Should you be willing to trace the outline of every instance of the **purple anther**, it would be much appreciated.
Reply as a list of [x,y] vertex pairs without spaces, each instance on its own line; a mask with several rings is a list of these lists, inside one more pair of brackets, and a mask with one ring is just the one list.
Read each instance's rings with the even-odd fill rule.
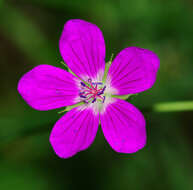
[[106,88],[106,86],[103,86],[105,87],[101,90],[103,91],[101,91],[96,95],[100,95],[103,94]]
[[98,95],[102,95],[103,93],[103,91],[102,91],[98,93],[96,94]]
[[103,86],[105,87],[101,90],[104,92],[106,88],[106,86]]
[[85,98],[87,97],[81,94],[80,95],[81,98]]
[[89,78],[88,81],[90,83],[93,81]]
[[81,85],[85,87],[86,85],[82,82],[81,81]]
[[93,104],[96,100],[96,99],[95,97],[92,101]]
[[98,82],[92,82],[93,86],[94,85],[98,84],[96,85],[102,85],[104,83]]
[[104,102],[106,97],[104,95],[103,100],[103,104]]

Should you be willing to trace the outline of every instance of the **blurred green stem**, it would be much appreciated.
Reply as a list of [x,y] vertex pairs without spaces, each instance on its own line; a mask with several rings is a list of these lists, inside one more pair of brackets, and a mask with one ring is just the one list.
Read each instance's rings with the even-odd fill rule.
[[187,111],[192,111],[193,109],[193,101],[180,101],[176,102],[169,102],[157,103],[153,105],[153,107],[152,111],[155,112],[172,112]]
[[[168,112],[174,112],[193,111],[193,101],[181,101],[177,102],[166,102],[154,104],[152,107],[142,108],[138,108],[144,112],[148,113],[157,112],[155,113],[163,112],[167,113]],[[35,124],[36,127],[22,129],[19,133],[20,135],[13,136],[11,139],[10,137],[8,141],[6,137],[4,140],[2,138],[1,141],[2,146],[6,144],[12,143],[21,139],[32,136],[32,135],[36,135],[50,131],[48,127],[49,125],[50,127],[55,124],[53,123],[48,123],[45,125],[39,125],[39,126]],[[0,149],[0,152],[1,154],[1,150]],[[66,109],[65,111],[67,111]],[[1,145],[0,147],[1,148]]]

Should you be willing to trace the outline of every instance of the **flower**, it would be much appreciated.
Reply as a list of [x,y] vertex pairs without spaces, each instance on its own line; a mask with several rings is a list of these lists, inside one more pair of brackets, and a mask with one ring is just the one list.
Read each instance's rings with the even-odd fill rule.
[[62,158],[68,158],[83,150],[87,149],[93,142],[100,124],[106,140],[115,151],[121,153],[133,153],[144,147],[146,143],[146,137],[145,120],[141,112],[131,104],[123,100],[125,96],[138,93],[146,90],[152,87],[156,79],[156,75],[159,67],[159,58],[151,51],[136,47],[129,47],[123,50],[112,60],[105,64],[105,42],[101,31],[96,25],[79,19],[69,20],[65,25],[59,43],[59,47],[61,55],[66,64],[69,68],[71,72],[49,65],[40,65],[34,68],[23,76],[18,83],[18,91],[26,102],[33,108],[39,110],[49,110],[68,106],[67,107],[68,112],[58,120],[52,130],[50,137],[50,142],[56,154]]

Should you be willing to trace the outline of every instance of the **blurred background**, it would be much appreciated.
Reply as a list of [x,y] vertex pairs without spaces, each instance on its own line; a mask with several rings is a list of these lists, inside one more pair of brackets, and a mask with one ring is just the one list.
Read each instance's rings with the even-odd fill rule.
[[[95,0],[0,0],[0,124],[0,190],[7,190],[11,189],[20,190],[50,190],[54,189],[61,190],[67,189],[112,190],[156,190],[193,190],[193,111],[182,111],[154,110],[155,105],[166,102],[191,101],[193,96],[193,1],[189,0]],[[106,43],[107,55],[107,62],[113,52],[115,56],[120,50],[129,46],[137,46],[149,49],[157,53],[161,60],[161,64],[156,83],[152,89],[140,94],[129,101],[139,108],[145,116],[147,124],[148,142],[146,147],[135,154],[127,155],[115,153],[106,142],[100,129],[94,142],[90,148],[67,160],[60,159],[54,153],[49,142],[49,134],[54,124],[61,116],[55,111],[39,112],[28,106],[17,92],[17,83],[22,75],[39,64],[48,64],[63,67],[60,63],[61,59],[58,47],[58,42],[65,22],[73,18],[79,18],[97,24],[103,32]]]

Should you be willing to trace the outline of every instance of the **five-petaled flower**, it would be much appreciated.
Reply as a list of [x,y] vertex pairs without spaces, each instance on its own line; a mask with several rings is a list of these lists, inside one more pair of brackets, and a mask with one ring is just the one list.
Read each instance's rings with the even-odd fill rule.
[[26,102],[33,108],[39,110],[49,110],[64,107],[70,108],[68,112],[57,121],[50,135],[50,142],[56,154],[62,158],[67,158],[72,156],[79,152],[88,148],[94,140],[100,122],[102,130],[107,141],[114,150],[120,153],[133,153],[144,147],[146,143],[146,138],[145,119],[139,110],[123,99],[124,95],[129,95],[138,93],[146,90],[152,87],[156,79],[156,75],[159,67],[159,58],[151,51],[135,47],[129,47],[123,50],[117,55],[113,61],[105,63],[105,42],[101,31],[96,25],[79,19],[74,19],[67,22],[64,27],[59,43],[60,54],[71,72],[49,65],[40,65],[34,68],[23,76],[20,80],[18,86],[18,91]]

